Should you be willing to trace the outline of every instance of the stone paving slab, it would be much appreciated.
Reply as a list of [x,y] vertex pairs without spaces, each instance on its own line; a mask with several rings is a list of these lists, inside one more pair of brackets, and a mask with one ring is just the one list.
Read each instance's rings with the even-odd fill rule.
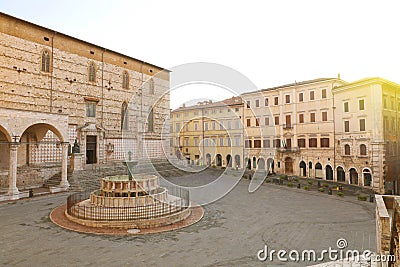
[[[52,210],[66,202],[67,193],[43,196],[6,203],[0,203],[0,266],[304,266],[318,264],[318,262],[262,262],[257,259],[257,253],[266,244],[272,249],[294,249],[298,250],[313,249],[320,251],[335,246],[338,238],[346,238],[350,248],[359,250],[368,249],[375,250],[375,203],[357,201],[352,197],[346,196],[342,198],[305,190],[270,184],[264,184],[254,193],[248,193],[249,180],[241,180],[229,194],[215,202],[204,206],[204,217],[196,224],[177,230],[157,234],[118,236],[103,236],[73,232],[59,227],[50,221],[49,215]],[[210,173],[205,172],[179,178],[182,183],[189,186],[213,180]]]

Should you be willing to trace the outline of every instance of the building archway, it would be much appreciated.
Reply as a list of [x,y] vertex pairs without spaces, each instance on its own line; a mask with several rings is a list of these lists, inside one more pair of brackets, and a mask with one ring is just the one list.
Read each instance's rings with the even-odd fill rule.
[[350,184],[358,185],[358,174],[356,169],[355,168],[351,168],[349,171],[350,175]]
[[322,164],[318,162],[317,162],[315,166],[315,177],[318,178],[322,179],[323,177],[323,171]]
[[265,161],[261,156],[258,160],[258,169],[261,170],[265,170]]
[[300,171],[300,176],[306,177],[307,173],[306,168],[306,163],[303,161],[301,161],[299,165]]
[[370,169],[366,168],[364,168],[362,173],[363,179],[363,186],[368,186],[368,187],[372,186],[372,177]]
[[333,180],[333,170],[331,166],[330,165],[326,165],[325,169],[326,175],[326,180]]
[[274,160],[271,158],[270,157],[267,161],[267,166],[269,174],[270,173],[274,173]]
[[235,167],[240,168],[241,164],[240,163],[240,155],[235,155]]
[[216,157],[216,166],[222,166],[222,156],[219,154],[217,154]]
[[343,168],[344,167],[338,166],[337,169],[337,182],[345,182],[345,172]]
[[311,161],[308,163],[309,171],[309,177],[312,177],[313,171],[312,172],[313,168],[313,164]]
[[286,159],[285,157],[285,174],[289,175],[293,174],[293,159],[291,157],[287,157]]
[[211,164],[211,154],[207,153],[206,156],[206,164],[209,165]]
[[7,131],[1,125],[0,127],[0,169],[4,170],[8,170],[9,169],[9,165],[10,153],[8,141],[9,143],[11,140],[11,138]]
[[257,168],[257,161],[256,157],[253,157],[253,167],[254,169]]
[[232,158],[230,154],[229,153],[226,157],[227,167],[232,167]]

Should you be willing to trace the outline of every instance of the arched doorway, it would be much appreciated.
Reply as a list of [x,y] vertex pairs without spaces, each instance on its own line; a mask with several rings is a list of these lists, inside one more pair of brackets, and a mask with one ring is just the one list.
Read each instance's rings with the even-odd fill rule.
[[365,168],[362,173],[363,177],[363,184],[364,186],[368,186],[368,187],[372,186],[372,178],[371,171],[369,169]]
[[11,140],[9,135],[5,129],[0,126],[0,169],[3,170],[8,170],[9,168],[9,161],[10,157],[9,146],[8,142],[12,141]]
[[339,166],[338,168],[337,166],[337,182],[345,182],[345,172],[343,168]]
[[285,160],[285,174],[291,175],[292,173],[293,175],[293,159],[291,157],[287,157]]
[[245,159],[246,169],[251,169],[251,159],[250,158],[247,158]]
[[222,156],[219,154],[217,154],[216,157],[216,165],[218,166],[222,166]]
[[333,180],[333,170],[331,166],[329,165],[327,165],[325,169],[326,173],[326,180]]
[[230,154],[229,153],[226,157],[227,167],[232,167],[232,158]]
[[240,161],[240,155],[235,155],[235,167],[240,168],[240,164],[241,166]]
[[315,166],[315,177],[318,178],[322,179],[323,177],[322,165],[318,162]]
[[306,163],[303,161],[301,161],[299,165],[300,171],[300,176],[306,177]]
[[270,157],[267,161],[267,164],[268,172],[272,174],[273,172],[274,174],[274,160],[271,158]]
[[258,160],[258,169],[261,170],[265,170],[265,161],[264,159],[260,157]]
[[254,169],[257,168],[257,161],[256,157],[253,157],[253,167]]
[[313,168],[313,164],[311,161],[307,164],[309,165],[309,177],[312,177],[313,171],[312,172]]
[[350,174],[350,184],[358,185],[358,174],[355,168],[352,168],[349,170]]
[[211,156],[208,152],[206,155],[206,164],[209,165],[211,164]]

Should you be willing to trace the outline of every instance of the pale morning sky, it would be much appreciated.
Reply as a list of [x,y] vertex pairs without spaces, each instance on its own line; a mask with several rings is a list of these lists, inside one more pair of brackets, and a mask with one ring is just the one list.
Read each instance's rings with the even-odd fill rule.
[[[0,0],[0,11],[14,16],[157,65],[166,68],[192,62],[210,62],[225,65],[238,71],[249,78],[259,88],[266,88],[294,82],[323,77],[336,77],[340,72],[341,78],[349,82],[367,77],[378,76],[400,84],[400,34],[398,13],[400,9],[400,1],[312,0],[238,1],[134,1],[40,0]],[[199,86],[188,86],[182,90],[171,93],[171,107],[175,108],[185,101],[200,98],[210,98],[219,99],[230,96],[228,92],[215,94],[215,89],[204,86],[204,90],[199,90]]]

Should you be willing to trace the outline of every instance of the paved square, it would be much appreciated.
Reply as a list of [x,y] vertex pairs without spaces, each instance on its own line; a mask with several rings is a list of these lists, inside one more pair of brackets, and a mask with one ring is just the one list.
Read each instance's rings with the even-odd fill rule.
[[[270,249],[302,250],[313,249],[319,251],[331,247],[336,249],[336,239],[345,238],[348,242],[348,248],[361,250],[368,249],[375,250],[375,236],[374,203],[358,201],[354,196],[341,198],[317,192],[306,192],[306,190],[264,183],[255,193],[248,193],[249,180],[242,180],[228,195],[213,203],[205,206],[205,216],[200,222],[186,228],[171,232],[142,236],[111,237],[77,233],[62,229],[52,224],[48,217],[51,210],[65,202],[67,193],[22,200],[14,203],[0,203],[0,227],[1,231],[0,248],[0,265],[7,266],[191,266],[304,266],[309,264],[300,263],[258,262],[257,251],[263,248],[266,241]],[[206,180],[210,178],[204,173],[187,177],[173,178],[183,184],[199,184],[201,179]]]

